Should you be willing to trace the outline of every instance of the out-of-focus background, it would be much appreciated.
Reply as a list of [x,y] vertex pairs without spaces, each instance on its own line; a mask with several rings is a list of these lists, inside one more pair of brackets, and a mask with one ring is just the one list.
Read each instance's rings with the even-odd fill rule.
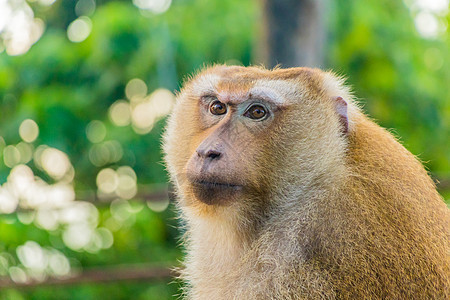
[[160,140],[165,120],[175,100],[174,94],[186,76],[207,64],[218,63],[246,65],[255,64],[291,66],[304,65],[332,69],[345,76],[368,113],[383,126],[392,129],[408,149],[424,161],[445,199],[450,200],[450,103],[449,0],[248,0],[121,0],[0,0],[0,299],[170,299],[179,292],[179,283],[170,278],[170,267],[179,265],[183,250],[177,246],[178,221],[167,193],[167,176],[161,159]]

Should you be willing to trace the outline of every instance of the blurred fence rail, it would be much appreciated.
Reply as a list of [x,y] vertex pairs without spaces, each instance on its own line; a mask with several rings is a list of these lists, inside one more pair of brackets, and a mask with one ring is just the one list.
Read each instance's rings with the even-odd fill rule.
[[[152,185],[139,185],[137,193],[132,199],[138,201],[155,202],[159,202],[168,200],[172,201],[174,198],[174,192],[173,187],[169,184],[156,184]],[[77,200],[90,202],[99,207],[110,204],[113,200],[121,198],[113,194],[111,195],[105,195],[99,196],[95,190],[87,190],[83,191],[77,191]]]
[[154,264],[134,264],[128,265],[110,266],[98,268],[92,268],[84,270],[77,274],[61,278],[49,278],[43,281],[29,281],[22,283],[18,283],[6,278],[0,278],[0,289],[13,288],[32,288],[50,286],[58,286],[82,284],[89,283],[104,283],[120,281],[144,281],[146,282],[160,280],[165,280],[176,277],[178,273],[168,266],[157,266]]

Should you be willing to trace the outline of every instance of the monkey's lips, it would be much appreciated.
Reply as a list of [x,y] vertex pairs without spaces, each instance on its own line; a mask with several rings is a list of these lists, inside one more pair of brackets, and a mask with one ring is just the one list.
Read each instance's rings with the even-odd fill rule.
[[201,180],[199,181],[195,181],[194,184],[201,186],[208,189],[227,189],[229,188],[234,189],[238,189],[243,187],[240,185],[229,183],[225,183],[221,182],[209,181]]
[[219,181],[215,179],[198,179],[191,178],[190,180],[195,196],[202,202],[209,205],[225,205],[234,199],[242,190],[243,186],[239,184],[226,182],[224,181]]

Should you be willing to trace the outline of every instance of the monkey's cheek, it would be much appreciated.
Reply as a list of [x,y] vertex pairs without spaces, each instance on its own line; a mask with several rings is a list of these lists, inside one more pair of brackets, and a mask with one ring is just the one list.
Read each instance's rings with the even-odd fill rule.
[[196,199],[208,205],[212,205],[225,206],[230,204],[237,200],[242,194],[243,190],[243,186],[226,186],[228,187],[220,186],[213,186],[193,185],[193,191]]

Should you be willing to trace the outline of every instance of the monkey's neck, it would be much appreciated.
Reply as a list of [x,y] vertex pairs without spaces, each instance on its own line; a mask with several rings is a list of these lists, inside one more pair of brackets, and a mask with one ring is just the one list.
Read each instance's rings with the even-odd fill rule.
[[252,238],[248,236],[248,231],[244,226],[242,220],[237,219],[233,213],[223,213],[219,212],[213,216],[192,217],[187,216],[188,224],[188,256],[186,262],[186,278],[197,289],[208,289],[215,286],[217,287],[218,282],[224,281],[225,277],[231,274],[250,245]]

